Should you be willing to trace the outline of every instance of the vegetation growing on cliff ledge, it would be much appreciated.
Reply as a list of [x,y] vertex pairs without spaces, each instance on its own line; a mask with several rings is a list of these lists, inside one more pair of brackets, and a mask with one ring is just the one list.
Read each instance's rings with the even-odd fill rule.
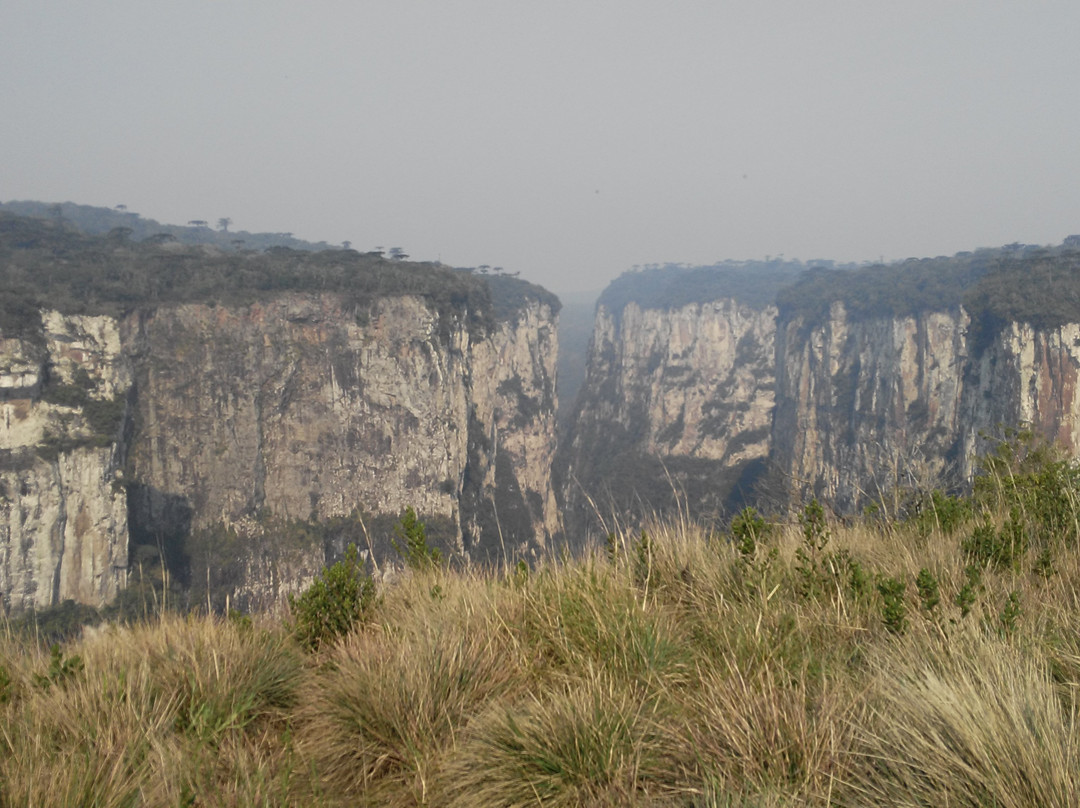
[[60,222],[23,217],[0,211],[0,308],[5,336],[29,335],[39,328],[37,311],[46,307],[67,313],[119,315],[140,306],[196,302],[241,305],[284,292],[337,292],[362,317],[380,297],[414,295],[425,299],[447,329],[454,320],[464,323],[474,336],[492,331],[496,321],[510,319],[530,300],[545,303],[557,310],[558,300],[543,288],[508,276],[486,277],[440,265],[386,259],[380,254],[337,249],[316,252],[277,247],[264,251],[223,248],[156,239],[134,242],[126,230],[99,236],[86,235]]
[[1008,322],[1026,322],[1038,328],[1052,328],[1068,323],[1080,322],[1080,251],[1068,244],[1052,248],[1017,245],[941,257],[851,269],[813,269],[776,295],[782,320],[801,318],[805,327],[823,323],[833,303],[842,303],[849,320],[912,316],[923,312],[957,310],[962,304],[971,318],[972,347],[976,354]]

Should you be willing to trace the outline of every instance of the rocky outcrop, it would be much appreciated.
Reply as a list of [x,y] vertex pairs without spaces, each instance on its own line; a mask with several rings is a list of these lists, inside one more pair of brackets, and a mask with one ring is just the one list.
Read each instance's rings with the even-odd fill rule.
[[483,334],[410,295],[380,297],[360,313],[342,294],[289,292],[241,305],[194,303],[139,307],[123,317],[83,317],[45,312],[40,332],[4,341],[0,355],[0,483],[0,595],[10,611],[68,600],[101,605],[124,586],[130,549],[148,548],[147,557],[162,554],[190,580],[217,576],[227,554],[240,573],[214,582],[243,603],[267,604],[307,583],[338,549],[308,530],[290,529],[287,541],[272,526],[318,525],[353,515],[369,533],[364,551],[383,561],[391,551],[388,525],[409,505],[428,521],[432,539],[477,561],[539,552],[561,527],[550,480],[554,435],[555,314],[547,303],[530,299]]
[[966,478],[972,474],[971,461],[981,449],[980,431],[990,431],[1002,424],[1011,426],[1028,425],[1075,456],[1080,456],[1080,396],[1077,391],[1080,372],[1080,324],[1074,323],[1048,328],[1037,328],[1027,323],[1011,322],[999,331],[987,347],[971,358],[964,398],[966,426],[962,436],[962,467]]
[[795,502],[814,494],[844,512],[869,499],[876,499],[905,479],[921,482],[942,478],[949,466],[959,461],[961,436],[970,430],[963,398],[968,355],[965,337],[969,317],[961,309],[894,318],[850,319],[842,303],[836,302],[823,322],[808,325],[801,317],[781,323],[777,351],[777,404],[773,432],[773,460],[780,468]]
[[548,305],[530,302],[511,320],[501,323],[492,338],[474,346],[468,381],[474,406],[469,423],[468,465],[461,483],[461,530],[468,546],[482,546],[484,556],[501,560],[533,555],[562,530],[562,520],[551,478],[556,447],[556,411],[555,388],[558,339],[556,318]]
[[117,323],[108,317],[62,316],[50,311],[43,316],[41,330],[31,339],[0,340],[0,598],[6,611],[52,605],[68,599],[98,604],[110,600],[126,583],[128,555],[127,508],[119,477],[124,460],[123,430],[132,376],[129,361],[123,354]]
[[815,495],[848,513],[896,488],[959,485],[971,478],[976,457],[984,448],[980,435],[1000,435],[1001,427],[1028,426],[1074,454],[1080,453],[1080,401],[1077,396],[1077,377],[1080,370],[1080,325],[1073,324],[1044,329],[1012,321],[999,330],[986,346],[972,345],[969,314],[961,307],[900,317],[850,319],[842,303],[833,303],[826,320],[809,325],[799,317],[782,323],[778,351],[778,381],[772,457],[788,480],[793,502]]
[[598,307],[586,381],[579,396],[563,481],[569,517],[580,531],[611,513],[626,514],[652,508],[663,511],[680,501],[695,515],[721,510],[747,491],[768,453],[774,394],[773,362],[776,308],[772,306],[756,307],[728,297],[674,308],[647,308],[634,301],[614,310],[602,304]]
[[767,508],[795,506],[815,495],[843,514],[872,503],[898,507],[912,489],[961,488],[970,483],[980,453],[1008,427],[1030,427],[1073,454],[1080,454],[1080,403],[1077,399],[1080,346],[1080,255],[1067,244],[1051,250],[1014,245],[944,258],[907,261],[901,266],[834,267],[779,264],[665,268],[623,275],[601,297],[586,381],[560,465],[568,523],[588,529],[607,516],[654,510],[703,515],[733,510],[741,493]]

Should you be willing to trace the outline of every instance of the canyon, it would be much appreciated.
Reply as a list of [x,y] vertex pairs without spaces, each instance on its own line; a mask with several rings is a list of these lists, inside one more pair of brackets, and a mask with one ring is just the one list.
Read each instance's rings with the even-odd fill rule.
[[90,237],[57,223],[0,213],[0,602],[8,615],[73,602],[102,607],[145,585],[185,607],[254,610],[278,607],[355,543],[370,571],[388,575],[400,562],[395,525],[409,507],[426,523],[429,541],[457,564],[512,565],[593,546],[611,531],[656,515],[723,525],[746,504],[781,513],[816,497],[842,516],[873,506],[896,510],[910,491],[962,490],[1005,428],[1026,427],[1075,456],[1080,452],[1080,256],[1070,242],[1054,248],[1010,247],[887,266],[847,266],[779,260],[652,268],[624,274],[598,300],[583,381],[571,411],[557,412],[558,300],[542,288],[514,278],[341,250],[233,249],[150,238],[134,244],[123,231]]
[[[117,597],[140,565],[165,565],[180,596],[249,609],[269,607],[304,586],[352,540],[375,568],[395,559],[393,525],[409,506],[425,521],[432,544],[461,559],[484,563],[539,556],[562,527],[550,479],[555,443],[556,300],[536,287],[507,277],[488,285],[446,268],[429,268],[426,280],[404,275],[416,292],[367,295],[360,303],[351,292],[290,289],[246,295],[242,300],[174,300],[89,315],[36,307],[7,329],[0,347],[0,597],[8,613],[71,601],[99,606]],[[357,279],[378,272],[381,259],[341,255],[320,258],[334,272],[353,264]],[[120,247],[113,260],[138,269],[158,253],[124,257]],[[306,253],[278,258],[306,274]],[[439,284],[451,284],[451,298],[436,300]],[[202,263],[226,260],[207,253],[190,259]],[[488,299],[494,285],[506,293]]]
[[1026,428],[1075,457],[1080,451],[1080,406],[1075,389],[1080,362],[1080,258],[1069,240],[1058,249],[1007,247],[886,267],[815,266],[789,262],[730,262],[712,267],[670,267],[626,273],[599,300],[588,371],[568,439],[560,450],[559,481],[568,529],[601,538],[616,517],[685,516],[723,523],[748,503],[773,512],[796,508],[815,496],[840,515],[899,503],[916,492],[969,487],[980,455],[997,444],[1008,428]]

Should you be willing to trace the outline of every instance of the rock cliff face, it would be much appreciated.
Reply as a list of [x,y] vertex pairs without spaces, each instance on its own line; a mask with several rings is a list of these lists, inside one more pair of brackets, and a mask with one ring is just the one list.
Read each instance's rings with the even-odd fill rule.
[[388,524],[410,505],[428,522],[431,537],[477,560],[538,552],[561,526],[550,481],[554,434],[555,315],[549,305],[531,300],[485,336],[439,316],[420,297],[379,297],[360,321],[341,295],[295,292],[244,305],[182,304],[139,308],[124,317],[83,317],[46,312],[39,333],[4,341],[0,348],[0,595],[9,610],[54,604],[66,599],[101,605],[125,585],[130,547],[157,548],[195,580],[215,574],[226,549],[244,570],[229,581],[214,581],[245,605],[264,605],[307,583],[336,549],[317,539],[285,542],[273,537],[269,524],[317,524],[353,515],[365,523],[367,551],[383,561],[390,550]]
[[633,301],[618,310],[599,305],[586,380],[579,396],[563,483],[565,497],[578,529],[589,524],[590,516],[624,515],[640,508],[665,509],[681,498],[695,515],[721,509],[746,488],[768,454],[774,394],[773,362],[776,308],[771,306],[759,308],[728,298],[671,309],[645,308]]
[[121,435],[132,377],[130,365],[122,351],[117,323],[106,317],[63,316],[47,312],[35,340],[7,339],[0,341],[0,597],[5,608],[15,610],[46,606],[68,599],[96,604],[111,599],[126,582],[128,554],[127,512],[123,489],[118,483],[124,459]]
[[558,348],[557,323],[550,306],[530,303],[511,321],[502,323],[493,338],[474,346],[468,382],[474,407],[468,422],[468,464],[461,478],[461,530],[470,547],[480,542],[487,557],[502,559],[535,553],[562,530],[562,519],[551,478],[557,441],[555,385]]
[[1080,456],[1080,396],[1077,391],[1080,372],[1080,324],[1073,323],[1051,328],[1037,328],[1025,323],[1012,322],[998,332],[989,346],[971,361],[969,385],[965,391],[965,413],[970,425],[963,434],[962,453],[965,474],[970,475],[970,460],[979,448],[978,430],[1000,425],[1028,424],[1075,456]]
[[1000,426],[1029,426],[1076,455],[1080,450],[1080,403],[1077,396],[1077,376],[1080,369],[1080,324],[1040,329],[1025,323],[1010,322],[977,352],[969,337],[970,317],[963,307],[896,318],[849,319],[841,302],[833,304],[825,321],[809,326],[799,317],[782,323],[777,353],[778,371],[777,403],[773,434],[773,458],[790,482],[794,502],[813,494],[830,502],[839,511],[851,511],[899,485],[923,485],[971,479],[974,458],[981,449],[979,433],[997,434]]
[[1026,248],[1020,245],[886,266],[834,268],[781,263],[653,270],[624,275],[600,298],[586,384],[579,399],[570,440],[559,462],[567,523],[582,531],[613,513],[624,517],[649,509],[673,511],[678,490],[683,514],[705,515],[739,506],[739,494],[766,506],[795,505],[815,495],[843,514],[872,502],[898,504],[890,495],[914,487],[961,486],[970,480],[986,434],[1000,437],[1002,427],[1027,426],[1080,456],[1080,293],[1080,255],[1068,243],[1059,248]]
[[813,493],[841,511],[850,510],[860,502],[894,488],[898,480],[916,478],[920,481],[940,478],[949,464],[960,460],[961,437],[971,430],[963,399],[968,354],[965,339],[968,317],[961,309],[895,318],[849,320],[842,302],[833,304],[825,321],[809,327],[800,317],[781,323],[777,354],[777,403],[773,433],[773,460],[781,468],[796,502]]

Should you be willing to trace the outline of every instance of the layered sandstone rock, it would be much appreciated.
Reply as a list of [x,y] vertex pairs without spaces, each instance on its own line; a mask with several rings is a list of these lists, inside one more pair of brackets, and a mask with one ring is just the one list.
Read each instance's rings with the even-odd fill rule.
[[[100,606],[125,585],[130,547],[144,546],[186,567],[189,579],[216,572],[192,548],[209,548],[217,535],[248,571],[227,584],[233,596],[264,604],[306,584],[336,550],[319,542],[281,544],[267,524],[321,523],[355,513],[392,521],[409,505],[430,522],[446,548],[480,560],[538,553],[561,527],[550,480],[554,435],[555,314],[547,303],[530,299],[484,334],[444,317],[419,297],[390,296],[376,300],[360,317],[341,295],[294,292],[276,295],[244,305],[183,304],[137,308],[125,317],[89,317],[43,312],[41,331],[0,344],[0,596],[9,611],[51,605],[70,599]],[[390,533],[373,527],[368,553],[390,555]]]

